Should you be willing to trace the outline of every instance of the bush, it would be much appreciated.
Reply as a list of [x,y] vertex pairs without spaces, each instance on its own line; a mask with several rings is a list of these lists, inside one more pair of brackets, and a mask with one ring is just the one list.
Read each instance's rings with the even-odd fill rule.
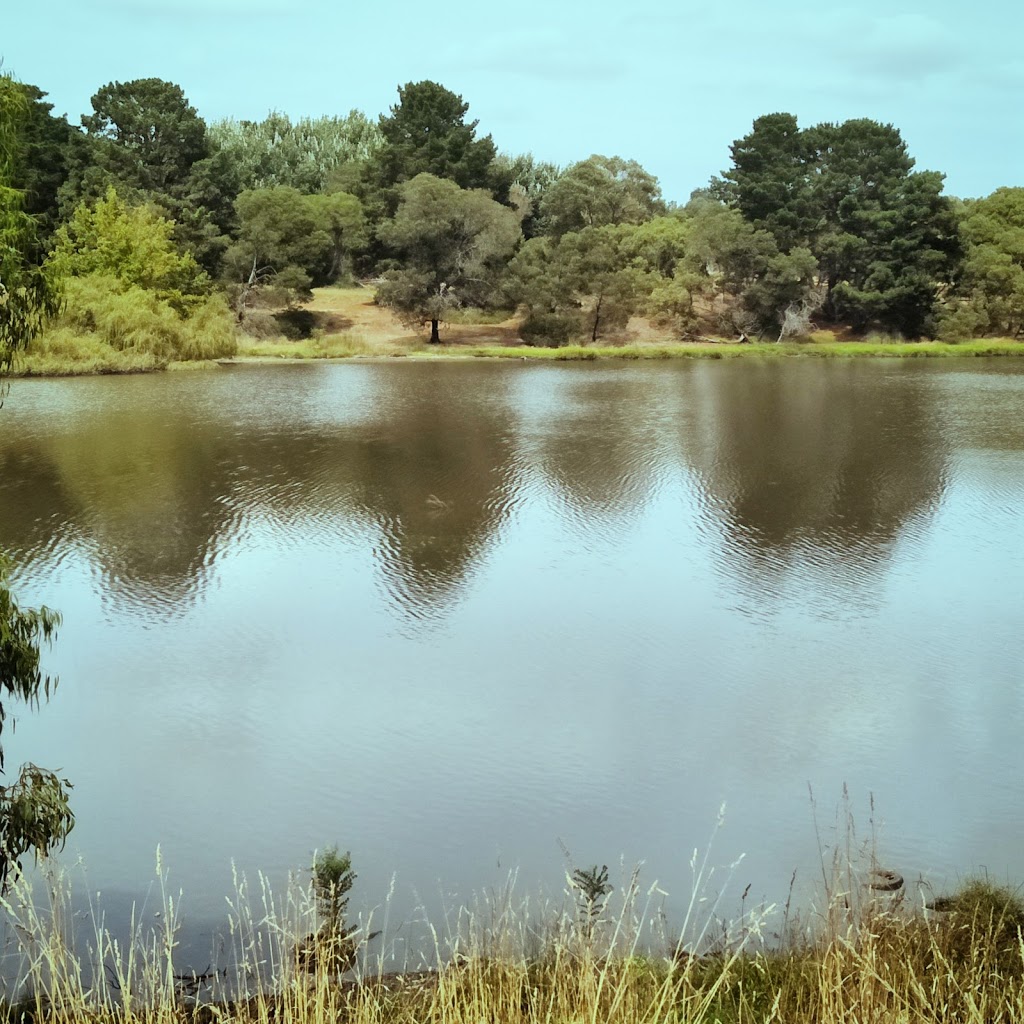
[[561,347],[582,333],[582,318],[579,312],[559,312],[555,313],[530,313],[520,327],[520,334],[525,344],[533,346]]
[[317,323],[317,318],[315,313],[306,309],[290,308],[272,314],[277,328],[277,334],[281,335],[290,340],[301,340],[310,338]]
[[156,293],[108,276],[92,274],[68,279],[66,286],[66,304],[63,314],[32,350],[54,356],[59,349],[70,362],[77,362],[78,348],[89,358],[95,358],[97,342],[119,352],[133,352],[152,358],[144,365],[161,366],[172,360],[212,359],[231,355],[236,351],[235,332],[227,305],[221,297],[214,295],[196,302],[187,318],[180,315]]

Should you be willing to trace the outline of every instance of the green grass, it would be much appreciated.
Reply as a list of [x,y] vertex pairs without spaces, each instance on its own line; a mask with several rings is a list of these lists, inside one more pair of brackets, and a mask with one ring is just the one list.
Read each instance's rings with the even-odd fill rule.
[[361,335],[348,333],[296,340],[281,339],[265,341],[258,341],[246,338],[240,339],[237,356],[241,358],[290,359],[308,360],[348,358],[381,354],[381,350]]
[[688,359],[782,358],[787,357],[820,358],[912,358],[1000,356],[1024,356],[1024,343],[1005,339],[981,339],[956,344],[937,342],[840,342],[716,344],[630,344],[619,346],[567,345],[560,348],[483,346],[450,350],[453,354],[483,358],[569,361],[603,359],[645,360]]
[[[556,348],[494,345],[428,345],[424,339],[384,343],[351,332],[293,341],[283,339],[263,341],[241,338],[236,357],[245,360],[308,360],[406,357],[424,359],[482,359],[548,361],[708,359],[855,358],[946,358],[1024,356],[1024,342],[1007,339],[978,339],[960,343],[880,341],[813,341],[802,343],[730,343],[590,345],[574,344]],[[93,334],[76,334],[62,327],[43,336],[17,360],[12,374],[24,376],[57,376],[145,372],[169,368],[208,367],[216,363],[198,346],[193,357],[169,361],[146,350],[114,348]]]

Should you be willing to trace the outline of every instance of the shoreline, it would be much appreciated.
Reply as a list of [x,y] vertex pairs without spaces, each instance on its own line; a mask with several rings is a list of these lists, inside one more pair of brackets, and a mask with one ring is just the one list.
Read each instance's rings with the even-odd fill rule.
[[261,354],[252,347],[238,355],[215,360],[178,361],[160,365],[137,363],[120,353],[109,363],[97,362],[94,357],[81,363],[71,360],[56,365],[52,359],[33,360],[31,353],[22,355],[8,375],[17,379],[118,375],[233,367],[241,365],[289,365],[314,362],[358,362],[503,360],[572,362],[587,361],[641,361],[689,359],[854,359],[871,358],[894,359],[1003,357],[1016,359],[1024,355],[1024,342],[1007,339],[980,339],[957,343],[931,341],[913,342],[814,342],[688,343],[601,345],[568,345],[556,348],[502,345],[443,344],[432,347],[417,345],[389,352],[368,353],[355,351],[347,353],[311,352],[295,341],[295,353]]

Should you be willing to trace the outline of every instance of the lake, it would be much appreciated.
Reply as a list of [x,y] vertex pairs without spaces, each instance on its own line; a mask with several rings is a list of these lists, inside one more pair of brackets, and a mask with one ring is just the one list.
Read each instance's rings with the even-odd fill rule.
[[860,840],[873,840],[883,865],[939,888],[972,871],[1024,881],[1024,362],[982,360],[688,361],[646,365],[416,362],[248,366],[140,377],[14,381],[0,417],[0,548],[11,554],[18,600],[58,608],[65,620],[45,665],[62,679],[53,700],[2,734],[9,768],[29,758],[72,779],[77,826],[61,858],[118,909],[149,892],[158,845],[192,934],[207,937],[224,915],[233,866],[280,883],[327,843],[351,850],[358,877],[351,906],[366,911],[391,895],[396,920],[453,907],[517,874],[520,891],[562,891],[568,849],[578,865],[608,863],[617,882],[639,861],[643,886],[659,881],[670,918],[689,902],[692,850],[707,850],[723,885],[739,855],[722,907],[726,915],[747,899],[784,901],[792,875],[812,886],[833,844],[844,842],[844,785]]

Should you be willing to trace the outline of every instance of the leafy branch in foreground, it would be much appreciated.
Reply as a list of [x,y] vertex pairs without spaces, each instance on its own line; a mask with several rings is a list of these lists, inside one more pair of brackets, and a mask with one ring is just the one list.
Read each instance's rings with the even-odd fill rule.
[[[62,846],[75,823],[68,799],[69,783],[51,772],[30,763],[23,766],[16,781],[9,786],[0,786],[0,891],[6,887],[10,871],[19,864],[22,857],[31,852],[39,858],[58,845]],[[16,603],[8,587],[5,567],[0,562],[0,694],[22,700],[37,707],[41,694],[47,699],[57,680],[42,674],[40,667],[40,647],[50,642],[60,622],[59,615],[47,608],[23,610]],[[6,704],[0,698],[0,733],[7,718]],[[0,773],[3,769],[3,750],[0,746]]]
[[[22,209],[22,193],[12,186],[23,143],[18,130],[28,110],[25,90],[9,76],[0,76],[0,375],[9,368],[14,352],[25,347],[59,305],[59,294],[51,274],[38,263],[36,224]],[[10,872],[28,852],[41,857],[65,840],[75,821],[66,794],[70,784],[48,771],[26,763],[13,784],[0,787],[0,891],[5,890]],[[57,682],[40,671],[40,645],[50,642],[60,621],[58,614],[44,607],[34,611],[19,608],[7,585],[7,566],[0,558],[0,733],[6,717],[5,697],[19,698],[36,707],[42,693],[46,698]],[[0,746],[0,774],[3,770],[3,750]]]

